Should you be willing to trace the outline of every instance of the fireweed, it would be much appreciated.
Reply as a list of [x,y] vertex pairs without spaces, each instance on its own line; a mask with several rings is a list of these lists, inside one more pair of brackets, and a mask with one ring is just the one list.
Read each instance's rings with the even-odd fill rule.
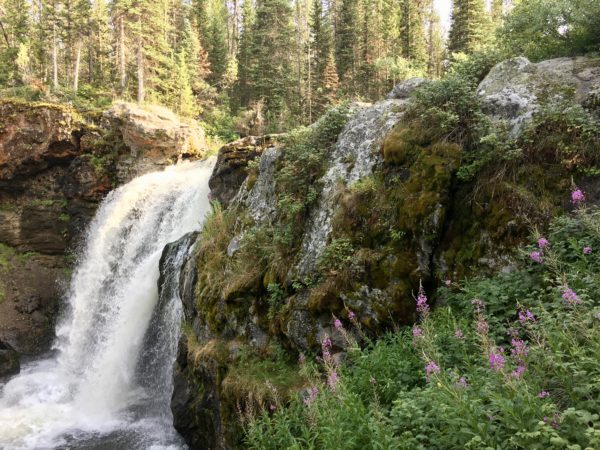
[[[530,449],[600,448],[600,297],[600,258],[594,253],[582,253],[582,248],[600,246],[600,211],[582,205],[586,196],[574,190],[570,199],[578,206],[575,213],[556,219],[545,233],[545,243],[538,234],[522,253],[524,257],[512,273],[452,283],[451,289],[443,285],[436,294],[439,307],[432,309],[426,294],[420,289],[416,301],[419,320],[412,328],[400,329],[375,342],[364,339],[355,351],[348,351],[346,362],[338,366],[326,361],[321,362],[310,386],[319,390],[293,398],[290,403],[259,415],[246,428],[245,443],[252,449],[277,449],[281,448],[366,449],[384,448],[419,449],[507,448]],[[532,263],[528,255],[533,251],[543,252],[543,264]],[[351,324],[336,331],[344,330],[348,333],[356,329],[355,319],[346,314]],[[321,350],[331,351],[332,346],[326,340]]]

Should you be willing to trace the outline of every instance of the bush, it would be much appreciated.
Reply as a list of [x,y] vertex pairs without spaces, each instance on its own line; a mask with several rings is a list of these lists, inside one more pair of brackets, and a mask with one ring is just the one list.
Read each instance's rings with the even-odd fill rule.
[[600,50],[600,4],[595,0],[526,0],[518,3],[506,19],[500,34],[500,41],[508,53],[515,55],[525,55],[531,59],[538,61],[543,59],[561,56],[570,56]]

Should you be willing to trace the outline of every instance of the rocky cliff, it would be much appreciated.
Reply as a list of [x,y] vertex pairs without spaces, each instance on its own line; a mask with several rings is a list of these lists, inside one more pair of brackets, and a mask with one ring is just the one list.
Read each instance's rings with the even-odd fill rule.
[[[175,424],[193,448],[233,448],[239,443],[241,421],[246,412],[267,407],[272,399],[302,394],[303,382],[296,359],[318,351],[324,339],[330,339],[333,359],[344,359],[345,341],[334,321],[352,322],[363,338],[415,320],[415,297],[421,285],[433,298],[436,286],[480,273],[512,270],[513,250],[535,227],[543,228],[556,212],[572,206],[564,202],[562,192],[576,184],[595,202],[600,198],[598,171],[600,148],[598,94],[600,86],[600,58],[561,58],[534,64],[521,57],[494,66],[483,79],[463,84],[453,78],[438,83],[415,79],[396,87],[386,101],[371,105],[356,104],[330,112],[314,126],[277,139],[254,139],[228,145],[221,151],[211,184],[214,198],[219,201],[189,254],[180,285],[186,320],[177,360],[173,401]],[[179,246],[165,249],[165,257]]]
[[7,355],[11,347],[21,354],[32,355],[47,350],[52,335],[54,319],[59,309],[59,299],[67,281],[73,256],[82,232],[101,199],[116,186],[144,172],[155,170],[183,158],[202,156],[204,149],[204,134],[200,128],[182,123],[171,113],[160,110],[145,110],[129,104],[119,104],[103,114],[83,114],[67,106],[6,99],[0,101],[0,341],[4,342],[0,352]]

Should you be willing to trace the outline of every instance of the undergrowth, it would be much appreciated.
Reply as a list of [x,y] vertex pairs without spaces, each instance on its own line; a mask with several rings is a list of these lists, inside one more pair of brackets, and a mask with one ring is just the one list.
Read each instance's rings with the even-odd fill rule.
[[411,328],[400,328],[376,342],[364,341],[360,347],[352,336],[361,334],[353,313],[348,311],[346,324],[334,317],[333,324],[347,339],[348,348],[345,363],[331,355],[331,339],[324,337],[320,354],[314,362],[301,357],[302,367],[312,384],[289,403],[278,403],[256,414],[244,416],[246,446],[255,449],[303,448],[326,449],[590,449],[600,447],[600,367],[597,359],[600,352],[600,263],[600,209],[585,208],[581,190],[573,190],[572,200],[577,207],[574,213],[555,219],[544,237],[535,231],[530,245],[522,249],[517,267],[511,272],[484,278],[476,278],[459,284],[449,281],[437,294],[438,307],[432,310],[422,290],[416,300],[420,321]]

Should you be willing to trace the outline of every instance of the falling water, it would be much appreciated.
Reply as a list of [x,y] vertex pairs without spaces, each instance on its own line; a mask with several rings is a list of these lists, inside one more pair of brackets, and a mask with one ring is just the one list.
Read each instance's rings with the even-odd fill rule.
[[[158,295],[159,261],[165,245],[200,227],[204,216],[209,209],[208,184],[214,161],[184,163],[160,172],[144,175],[114,191],[103,202],[89,228],[86,243],[80,256],[67,296],[68,310],[57,327],[54,356],[25,366],[19,375],[7,382],[0,392],[0,449],[117,449],[182,448],[182,442],[173,429],[168,402],[172,389],[170,371],[174,361],[181,308],[179,302],[162,299],[157,309]],[[151,323],[160,330],[148,330]],[[157,345],[157,338],[169,340]]]

